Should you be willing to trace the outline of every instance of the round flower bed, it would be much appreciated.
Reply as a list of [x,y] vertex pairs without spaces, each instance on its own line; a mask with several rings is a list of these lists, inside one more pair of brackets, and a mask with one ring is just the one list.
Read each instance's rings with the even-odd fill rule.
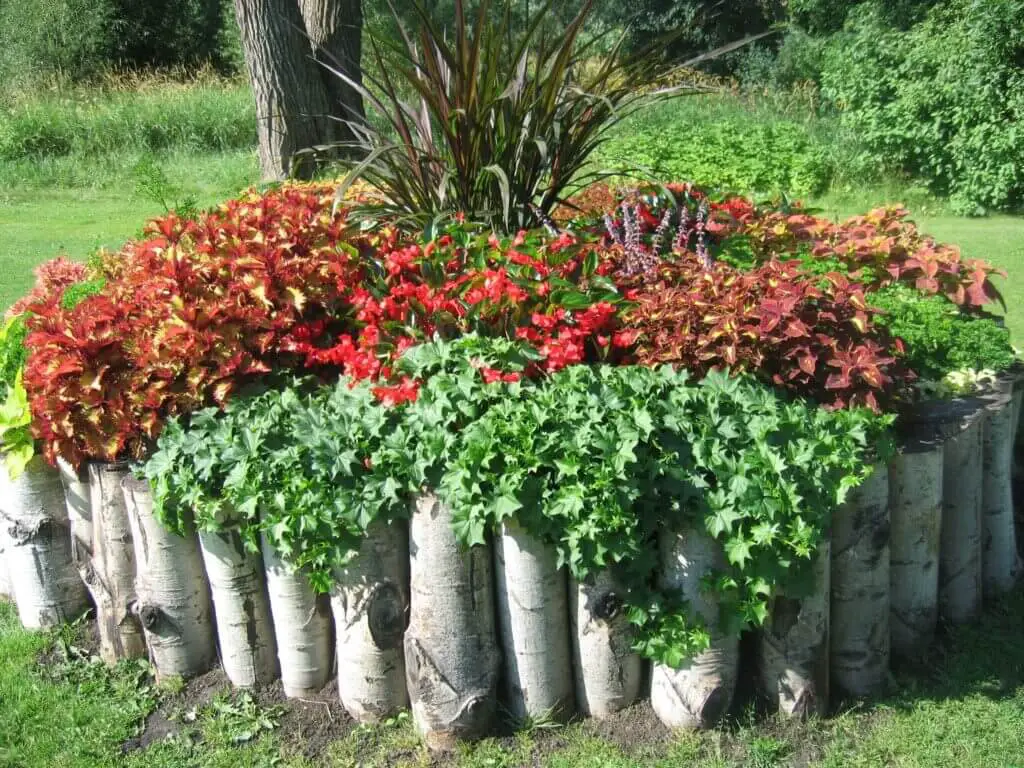
[[[828,667],[844,692],[867,695],[883,684],[891,651],[913,655],[932,637],[939,610],[955,621],[973,617],[984,589],[1000,592],[1017,577],[1008,458],[1016,423],[1012,349],[985,306],[998,298],[989,268],[921,235],[900,209],[879,210],[841,224],[679,184],[620,193],[593,186],[538,229],[502,236],[459,216],[413,236],[394,225],[363,226],[352,205],[372,203],[366,191],[336,206],[333,187],[305,185],[248,193],[191,221],[169,215],[148,224],[145,236],[65,279],[44,268],[36,291],[16,307],[0,346],[6,396],[0,432],[11,475],[0,511],[18,523],[35,453],[65,465],[68,491],[91,485],[86,554],[50,546],[63,580],[78,561],[98,609],[106,657],[151,653],[159,674],[198,674],[212,659],[211,605],[225,671],[240,686],[280,677],[296,696],[323,686],[337,656],[341,699],[354,718],[372,721],[408,704],[429,744],[441,747],[491,730],[499,701],[519,719],[610,713],[637,700],[644,663],[653,662],[651,702],[664,722],[681,727],[710,726],[728,709],[736,679],[740,630],[759,629],[759,680],[770,700],[788,714],[805,715],[828,705]],[[83,517],[70,492],[67,512],[51,514],[58,528]],[[972,492],[953,472],[962,461],[974,467]],[[53,614],[58,621],[82,606],[80,598]],[[922,403],[953,397],[959,405],[937,409]]]

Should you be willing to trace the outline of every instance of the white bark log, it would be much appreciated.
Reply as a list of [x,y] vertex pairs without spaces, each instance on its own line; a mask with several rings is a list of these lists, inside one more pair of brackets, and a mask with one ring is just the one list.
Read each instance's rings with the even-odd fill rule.
[[[336,626],[339,694],[343,707],[359,723],[377,722],[408,706],[408,698],[403,641],[409,616],[409,531],[406,522],[391,525],[375,522],[369,526],[357,557],[347,567],[336,570],[332,606]],[[443,582],[438,572],[433,576]]]
[[633,704],[640,697],[644,669],[643,660],[632,650],[633,634],[624,610],[624,605],[612,573],[607,570],[595,574],[584,582],[571,582],[569,592],[569,613],[572,620],[573,660],[577,705],[581,713],[589,717],[606,718]]
[[999,596],[1013,589],[1021,574],[1021,564],[1016,541],[1011,474],[1013,427],[1013,400],[1003,395],[990,398],[983,430],[983,537],[982,552],[983,574],[983,591],[986,599]]
[[938,616],[939,552],[942,521],[943,451],[941,442],[934,444],[913,444],[895,456],[889,467],[891,527],[890,570],[891,646],[893,654],[907,658],[920,658],[934,639]]
[[107,663],[113,665],[120,659],[145,657],[147,652],[142,626],[135,612],[135,555],[121,481],[129,474],[126,465],[119,464],[90,463],[88,467],[89,486],[93,521],[92,569],[91,578],[87,583],[96,605],[100,644],[100,656]]
[[414,722],[431,750],[452,750],[458,741],[483,736],[493,728],[497,707],[497,685],[501,662],[495,627],[491,546],[484,545],[465,550],[458,544],[452,529],[452,511],[435,496],[427,492],[414,499],[410,536],[411,572],[411,616],[404,643],[408,685]]
[[718,627],[719,615],[717,604],[700,590],[700,580],[709,570],[725,567],[724,555],[719,544],[702,531],[692,530],[681,535],[663,534],[659,539],[661,566],[660,580],[662,587],[680,589],[696,615],[702,618],[711,636],[711,645],[707,650],[686,661],[677,670],[658,663],[653,666],[651,702],[657,716],[667,727],[692,729],[711,727],[723,717],[730,707],[737,679],[739,655],[739,638],[734,635],[724,635]]
[[982,605],[982,562],[981,558],[983,489],[982,461],[983,411],[979,409],[964,416],[961,422],[964,429],[943,444],[943,498],[939,577],[939,612],[942,617],[955,624],[967,623],[977,617]]
[[773,599],[768,620],[761,633],[759,647],[759,667],[762,685],[771,705],[786,716],[801,718],[826,715],[829,701],[829,620],[830,598],[830,543],[824,540],[819,547],[813,566],[813,591],[807,596],[796,598],[780,594]]
[[58,465],[63,485],[71,535],[72,555],[82,577],[87,584],[90,580],[90,573],[92,566],[94,530],[88,471],[86,468],[76,471],[62,459],[58,459]]
[[71,558],[71,540],[59,473],[47,465],[41,456],[35,456],[17,479],[10,481],[4,472],[4,507],[0,512],[0,527],[7,546],[5,555],[12,584],[12,591],[22,624],[29,629],[50,627],[75,619],[89,607],[87,593]]
[[557,553],[554,548],[541,542],[513,523],[505,522],[495,544],[498,626],[504,660],[503,687],[503,702],[514,719],[521,723],[529,719],[565,721],[574,711],[574,690],[570,649],[570,635],[566,570],[557,567]]
[[890,528],[888,468],[883,464],[877,464],[865,482],[852,491],[846,503],[834,513],[832,531],[830,629],[830,675],[833,685],[848,695],[866,697],[879,693],[887,684],[890,659]]
[[136,588],[138,603],[137,612],[143,626],[151,660],[156,670],[158,680],[176,676],[189,678],[210,670],[215,658],[215,642],[211,599],[195,532],[189,520],[185,536],[174,534],[159,523],[153,513],[153,500],[148,482],[129,477],[123,479],[122,486],[131,527],[137,570]]
[[10,485],[5,464],[0,458],[0,598],[7,598],[14,599],[13,588],[7,557],[7,551],[10,547],[6,530],[7,526],[3,524],[5,511],[10,505]]
[[292,698],[308,697],[320,691],[326,684],[333,670],[333,661],[330,612],[327,604],[316,595],[305,572],[290,570],[264,538],[262,545],[263,562],[266,572],[267,590],[273,622],[281,678],[285,695]]
[[200,547],[211,590],[222,664],[225,672],[231,682],[238,687],[249,687],[273,681],[278,673],[275,639],[266,589],[261,554],[246,551],[240,536],[236,531],[222,532],[199,532]]

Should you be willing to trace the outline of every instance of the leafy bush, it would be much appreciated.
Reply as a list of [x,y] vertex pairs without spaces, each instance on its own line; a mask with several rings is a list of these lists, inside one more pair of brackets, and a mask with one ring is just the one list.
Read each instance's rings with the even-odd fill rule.
[[724,545],[731,567],[714,580],[731,624],[762,623],[773,589],[799,581],[824,530],[829,512],[863,476],[863,452],[873,444],[888,421],[864,411],[827,412],[783,400],[752,380],[713,375],[697,386],[686,373],[664,368],[571,366],[535,383],[522,377],[537,354],[522,343],[469,336],[450,342],[418,345],[396,363],[421,385],[416,400],[391,408],[374,398],[368,385],[344,381],[326,389],[303,381],[191,416],[188,426],[172,421],[144,470],[154,484],[157,514],[174,528],[182,510],[195,508],[197,524],[208,529],[239,527],[253,547],[261,532],[288,561],[310,569],[317,588],[328,588],[331,568],[350,559],[370,522],[406,518],[411,497],[424,486],[436,488],[455,510],[455,533],[465,545],[479,544],[502,520],[513,519],[553,547],[575,577],[615,566],[628,586],[629,615],[641,631],[640,648],[649,656],[674,663],[707,644],[707,634],[688,618],[677,596],[649,589],[657,532],[702,525]]
[[852,14],[846,30],[831,40],[822,75],[823,94],[842,110],[842,119],[881,158],[886,158],[909,173],[927,180],[936,194],[950,195],[956,207],[965,212],[1017,206],[1024,200],[1024,146],[1019,127],[1024,121],[1024,40],[1019,23],[1024,14],[1023,0],[945,0],[931,8],[923,20],[904,31],[893,25],[876,4],[862,5]]
[[813,139],[803,125],[785,121],[762,122],[738,117],[728,117],[697,122],[681,119],[671,106],[648,111],[630,121],[626,130],[621,131],[601,149],[598,158],[604,168],[647,168],[655,178],[690,179],[703,186],[755,193],[772,193],[783,192],[801,195],[817,194],[827,189],[834,172],[827,149]]
[[81,81],[111,68],[194,67],[203,63],[213,63],[229,71],[233,61],[221,54],[221,44],[231,39],[227,25],[234,20],[226,15],[227,5],[223,0],[167,0],[155,3],[144,0],[20,0],[0,4],[0,36],[5,43],[0,59],[0,72],[7,85],[29,87],[42,80]]
[[1009,368],[1015,360],[1008,330],[991,319],[965,316],[945,298],[937,296],[923,296],[906,286],[891,286],[869,296],[870,304],[885,311],[876,316],[876,322],[903,340],[908,364],[921,376],[934,381],[941,380],[951,373],[963,370],[987,370],[999,372]]

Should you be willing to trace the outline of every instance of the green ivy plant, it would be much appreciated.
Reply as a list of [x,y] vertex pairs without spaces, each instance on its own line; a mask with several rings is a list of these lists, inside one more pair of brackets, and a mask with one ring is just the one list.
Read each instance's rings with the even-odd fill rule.
[[[240,529],[253,548],[261,535],[289,562],[307,571],[317,589],[329,589],[332,569],[353,557],[370,523],[407,518],[411,497],[425,487],[433,488],[454,508],[454,533],[466,547],[484,543],[503,521],[512,520],[555,549],[561,562],[576,579],[612,567],[625,588],[628,614],[636,627],[638,651],[671,665],[708,646],[709,630],[691,617],[681,594],[656,588],[657,534],[700,527],[722,545],[729,568],[706,576],[706,585],[723,605],[723,621],[731,628],[763,622],[774,590],[797,588],[829,523],[829,513],[866,474],[866,454],[878,441],[890,420],[862,410],[827,411],[784,398],[753,379],[714,372],[699,383],[669,367],[572,366],[544,379],[524,379],[538,353],[518,341],[468,336],[450,342],[436,341],[411,348],[398,363],[399,372],[420,383],[416,400],[389,408],[376,400],[372,385],[344,380],[325,387],[310,379],[292,379],[232,402],[225,411],[205,410],[169,424],[143,471],[153,485],[156,511],[165,524],[179,531],[186,516],[194,514],[200,530]],[[483,371],[502,371],[504,377],[487,384]]]

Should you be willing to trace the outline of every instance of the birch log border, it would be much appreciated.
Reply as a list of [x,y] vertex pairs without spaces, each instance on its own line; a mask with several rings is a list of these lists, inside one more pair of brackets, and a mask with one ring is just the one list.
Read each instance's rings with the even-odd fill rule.
[[1010,394],[997,391],[986,398],[986,416],[983,431],[983,541],[982,545],[983,591],[986,600],[994,599],[1012,590],[1018,581],[1022,570],[1016,539],[1011,471],[1013,446],[1013,400]]
[[22,625],[28,629],[42,629],[73,621],[88,609],[88,595],[71,558],[71,541],[62,485],[58,472],[37,455],[30,460],[23,473],[13,481],[4,473],[6,491],[3,495],[5,507],[0,513],[0,527],[7,543],[6,558],[12,583],[12,591]]
[[87,467],[76,470],[63,459],[58,458],[57,463],[63,486],[70,529],[73,559],[84,581],[88,583],[92,581],[91,571],[92,567],[94,528],[89,478]]
[[767,696],[770,708],[788,717],[803,719],[827,714],[829,704],[829,625],[830,603],[830,542],[826,539],[820,543],[812,565],[812,588],[808,594],[797,597],[781,593],[772,598],[769,616],[758,638],[758,666],[762,689]]
[[331,604],[335,623],[339,697],[347,713],[359,723],[378,723],[409,705],[403,644],[409,618],[410,563],[408,522],[402,520],[392,524],[376,521],[369,525],[358,555],[346,566],[335,570]]
[[711,637],[710,647],[674,669],[663,664],[653,664],[651,691],[651,704],[658,718],[669,728],[695,729],[712,727],[720,721],[731,705],[737,681],[739,660],[739,636],[723,634],[718,627],[719,617],[718,605],[700,589],[700,581],[709,571],[726,568],[725,556],[720,544],[701,530],[694,528],[682,534],[664,533],[658,537],[661,565],[659,578],[662,588],[680,589],[694,612],[704,623]]
[[209,671],[216,657],[216,648],[211,598],[195,531],[191,519],[184,520],[184,536],[170,531],[154,517],[152,493],[148,481],[126,476],[121,483],[131,528],[137,567],[136,589],[138,602],[137,611],[144,631],[150,657],[158,680],[174,677],[189,678]]
[[633,650],[633,631],[626,615],[622,589],[610,568],[595,573],[582,582],[570,580],[568,596],[573,656],[573,668],[577,706],[582,715],[600,719],[609,717],[635,703],[641,696],[645,663]]
[[6,598],[13,600],[14,596],[10,570],[8,564],[8,550],[10,546],[6,530],[7,526],[3,522],[5,518],[4,511],[11,504],[10,486],[5,463],[0,457],[0,599]]
[[199,533],[200,549],[210,586],[222,667],[235,687],[247,688],[274,681],[279,674],[274,631],[266,588],[263,562],[260,553],[247,552],[239,532],[231,530],[218,532],[203,531]]
[[942,442],[912,440],[905,443],[889,464],[891,531],[890,556],[890,621],[891,647],[893,654],[907,660],[919,659],[934,639],[938,617],[939,553],[941,537],[943,454]]
[[983,595],[982,587],[983,431],[985,414],[983,401],[976,399],[959,399],[958,432],[946,440],[943,449],[943,504],[940,549],[939,588],[939,612],[941,617],[954,624],[968,623],[978,617],[982,607]]
[[87,466],[93,534],[91,579],[87,583],[96,606],[101,658],[110,666],[122,659],[147,657],[147,649],[142,626],[134,610],[136,598],[135,589],[136,565],[130,525],[121,483],[129,474],[128,464],[124,463],[103,463],[91,462]]
[[489,544],[466,549],[459,544],[452,529],[453,511],[433,493],[423,493],[414,498],[410,531],[410,621],[404,643],[408,685],[414,723],[431,750],[450,751],[461,741],[483,737],[493,730],[497,713],[497,690],[501,659],[495,625],[492,552]]
[[502,701],[516,723],[556,721],[565,721],[574,713],[575,697],[572,668],[566,569],[558,567],[556,548],[535,538],[514,522],[504,521],[495,537],[496,597],[499,636],[504,660],[502,679]]
[[273,623],[280,675],[285,696],[291,698],[301,698],[313,696],[325,686],[333,671],[333,640],[329,606],[313,591],[307,573],[290,569],[264,537],[262,541],[262,555],[266,578],[266,586]]
[[890,662],[890,527],[888,467],[878,462],[863,484],[852,490],[847,500],[833,515],[831,565],[830,643],[830,676],[834,688],[847,696],[868,697],[881,693],[887,685]]

